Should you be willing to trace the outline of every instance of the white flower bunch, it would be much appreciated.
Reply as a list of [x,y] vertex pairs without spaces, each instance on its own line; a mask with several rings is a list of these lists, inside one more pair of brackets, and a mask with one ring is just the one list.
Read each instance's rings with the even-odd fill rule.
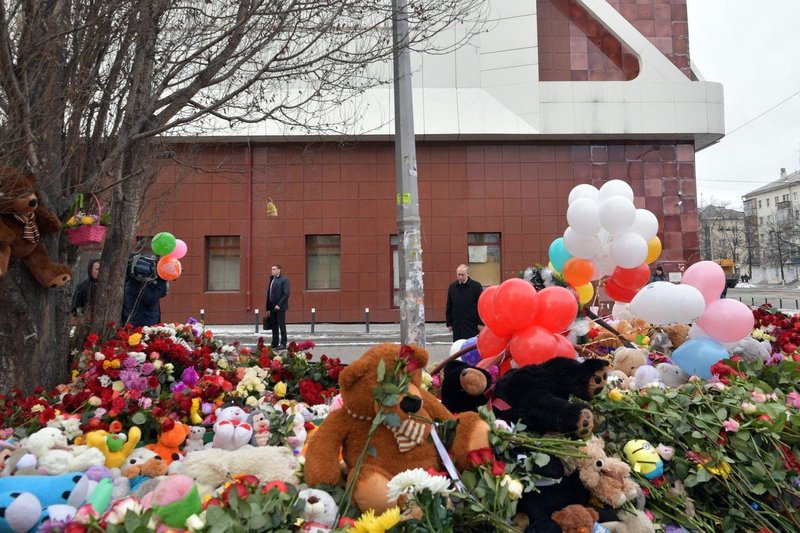
[[266,389],[264,383],[269,376],[269,370],[263,369],[259,367],[250,367],[246,369],[242,378],[239,382],[236,389],[236,395],[241,398],[246,398],[254,392],[262,396]]
[[388,500],[393,501],[403,494],[407,494],[413,496],[427,489],[433,494],[447,494],[450,490],[450,480],[443,476],[435,476],[430,474],[421,468],[416,468],[401,472],[392,478],[387,485],[388,490],[387,495]]

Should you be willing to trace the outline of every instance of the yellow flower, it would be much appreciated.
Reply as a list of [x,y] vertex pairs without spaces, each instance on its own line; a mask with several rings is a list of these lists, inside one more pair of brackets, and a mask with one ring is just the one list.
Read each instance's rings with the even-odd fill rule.
[[374,511],[370,509],[366,512],[362,514],[354,524],[348,529],[348,533],[372,533],[373,531],[372,526],[375,520]]
[[111,367],[115,369],[119,368],[121,366],[121,362],[119,359],[115,359],[111,361]]
[[89,225],[94,224],[95,221],[93,217],[89,216],[82,216],[80,219],[81,224],[85,225]]
[[622,393],[619,389],[615,388],[610,391],[609,390],[608,396],[609,400],[616,402],[622,401],[623,397]]
[[191,423],[197,425],[201,424],[203,419],[200,415],[200,409],[201,403],[199,397],[192,398],[192,404],[190,410],[190,417]]
[[69,218],[67,222],[67,226],[71,227],[75,227],[78,225],[78,221],[76,217],[74,216],[73,216]]
[[123,391],[125,388],[124,382],[117,380],[112,383],[112,390],[119,392]]
[[396,506],[387,510],[374,520],[371,531],[375,533],[382,533],[390,529],[400,521],[400,508]]
[[274,386],[273,391],[276,396],[280,398],[282,398],[286,395],[287,389],[287,387],[285,383],[281,381]]
[[142,335],[139,333],[135,333],[131,335],[130,334],[128,341],[129,346],[135,346],[141,343]]
[[722,478],[726,479],[732,470],[730,466],[726,461],[721,461],[717,466],[713,467],[702,465],[698,465],[698,468],[706,468],[711,473],[717,476],[721,476]]

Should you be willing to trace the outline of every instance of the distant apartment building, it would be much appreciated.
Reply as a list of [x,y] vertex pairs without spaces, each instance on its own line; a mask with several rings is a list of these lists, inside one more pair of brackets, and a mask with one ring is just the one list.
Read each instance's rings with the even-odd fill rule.
[[[471,264],[473,277],[486,286],[517,276],[527,265],[546,264],[548,246],[565,231],[568,192],[577,184],[623,179],[634,189],[636,206],[649,209],[659,218],[664,261],[692,262],[699,259],[695,153],[724,136],[723,86],[704,80],[691,68],[686,0],[491,0],[486,29],[468,45],[446,55],[416,55],[412,60],[419,199],[421,221],[426,319],[444,321],[446,291],[460,262]],[[351,134],[343,137],[306,136],[302,131],[270,123],[232,126],[230,130],[167,140],[176,156],[161,168],[159,180],[150,191],[140,237],[168,230],[189,244],[182,277],[170,286],[170,296],[161,302],[165,320],[182,320],[203,310],[209,323],[250,323],[256,308],[263,308],[270,264],[279,263],[292,283],[288,322],[308,321],[313,308],[319,322],[358,322],[368,307],[373,322],[397,322],[402,288],[397,271],[397,238],[392,87],[369,90],[352,108],[363,112]],[[271,198],[279,216],[268,216],[265,207]],[[455,33],[438,38],[457,40]]]
[[779,179],[743,195],[744,219],[746,234],[749,238],[749,249],[754,271],[754,280],[761,280],[769,282],[787,282],[797,280],[800,261],[800,186],[800,171],[789,173],[782,167]]

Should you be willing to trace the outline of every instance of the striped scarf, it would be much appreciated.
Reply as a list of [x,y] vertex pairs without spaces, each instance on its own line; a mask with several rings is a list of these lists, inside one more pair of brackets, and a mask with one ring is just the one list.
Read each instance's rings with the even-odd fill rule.
[[422,443],[423,440],[430,431],[430,424],[416,421],[409,418],[404,421],[399,427],[387,426],[394,435],[398,444],[399,451],[402,453],[406,452],[418,445]]
[[23,214],[15,213],[14,217],[24,225],[23,236],[23,240],[33,243],[37,243],[40,238],[39,230],[35,222],[35,214],[32,212]]

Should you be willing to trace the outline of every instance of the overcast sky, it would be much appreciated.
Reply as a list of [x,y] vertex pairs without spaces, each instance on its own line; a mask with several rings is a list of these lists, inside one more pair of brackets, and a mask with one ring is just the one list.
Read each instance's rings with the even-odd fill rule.
[[[707,204],[713,199],[729,201],[731,207],[741,208],[741,195],[779,178],[780,167],[792,172],[800,168],[800,9],[800,0],[687,0],[690,37],[690,56],[695,66],[706,80],[722,83],[724,87],[726,135],[720,142],[696,153],[698,193]],[[768,111],[784,100],[788,100]]]

